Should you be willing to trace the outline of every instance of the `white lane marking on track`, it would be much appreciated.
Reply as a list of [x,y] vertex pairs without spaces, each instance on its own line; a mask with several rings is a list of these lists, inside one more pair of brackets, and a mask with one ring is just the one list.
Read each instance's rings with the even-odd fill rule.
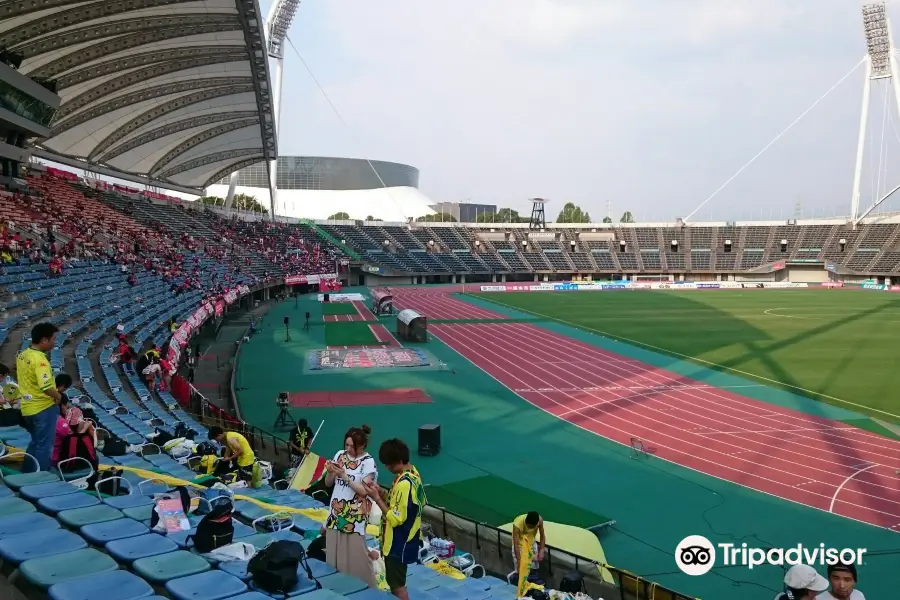
[[860,469],[859,469],[845,479],[840,485],[835,492],[832,498],[828,511],[833,513],[833,509],[838,495],[847,483],[861,473],[878,466],[881,466],[878,464],[872,464],[868,466]]

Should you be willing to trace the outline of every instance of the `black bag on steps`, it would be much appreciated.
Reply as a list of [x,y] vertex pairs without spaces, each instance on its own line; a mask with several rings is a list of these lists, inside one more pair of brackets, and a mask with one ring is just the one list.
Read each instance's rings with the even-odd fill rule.
[[271,593],[287,594],[298,582],[298,567],[302,565],[310,580],[314,580],[306,559],[306,554],[302,545],[298,542],[283,540],[277,540],[266,546],[249,561],[247,571],[252,577],[252,581],[259,589]]
[[560,582],[558,591],[574,595],[577,593],[585,593],[586,591],[583,575],[577,571],[565,574]]
[[193,541],[196,551],[203,554],[232,543],[234,534],[233,512],[234,508],[231,499],[220,498],[198,524],[196,533],[187,539]]

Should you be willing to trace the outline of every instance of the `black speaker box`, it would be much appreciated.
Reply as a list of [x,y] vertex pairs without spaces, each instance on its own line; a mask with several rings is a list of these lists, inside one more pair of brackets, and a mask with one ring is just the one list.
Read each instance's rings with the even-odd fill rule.
[[324,302],[328,303],[329,301],[330,303],[330,294],[328,293],[324,293],[323,298]]
[[420,426],[418,433],[418,454],[422,456],[435,456],[439,453],[441,444],[441,430],[440,425],[434,424]]

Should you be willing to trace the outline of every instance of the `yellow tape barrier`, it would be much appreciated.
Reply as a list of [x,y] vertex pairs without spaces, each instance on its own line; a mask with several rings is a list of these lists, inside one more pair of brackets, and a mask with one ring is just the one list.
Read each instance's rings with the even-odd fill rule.
[[[273,513],[284,512],[303,515],[318,523],[324,523],[328,515],[328,510],[323,508],[316,509],[308,508],[298,508],[279,505],[264,502],[252,497],[242,495],[236,492],[234,496],[235,500],[244,500],[252,503]],[[205,486],[167,475],[123,465],[102,465],[99,470],[120,469],[131,472],[145,479],[155,479],[174,486],[183,485],[205,490]],[[367,528],[367,533],[376,537],[380,535],[379,527],[370,524]]]

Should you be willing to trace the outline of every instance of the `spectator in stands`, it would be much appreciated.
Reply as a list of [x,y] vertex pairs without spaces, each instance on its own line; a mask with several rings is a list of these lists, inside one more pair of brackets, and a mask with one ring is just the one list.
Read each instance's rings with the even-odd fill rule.
[[21,393],[19,388],[12,376],[11,370],[5,365],[0,362],[0,427],[17,426],[24,426],[25,424],[21,414],[20,404],[21,400]]
[[774,600],[814,600],[817,594],[828,589],[829,584],[827,580],[816,572],[814,568],[810,566],[801,564],[792,566],[786,573],[783,580],[785,591],[776,596]]
[[[61,396],[56,387],[49,360],[45,353],[50,351],[55,345],[58,328],[50,322],[36,324],[31,333],[32,344],[17,356],[16,365],[18,384],[23,395],[21,401],[21,411],[32,439],[25,452],[36,458],[38,470],[48,470],[50,463]],[[31,472],[34,468],[33,461],[26,460],[23,464],[23,472]]]
[[68,374],[62,373],[56,376],[55,381],[57,391],[60,393],[59,412],[56,423],[54,442],[51,457],[51,466],[55,467],[59,460],[59,454],[63,441],[71,432],[68,416],[69,410],[69,400],[65,392],[72,385],[72,378]]
[[[526,584],[532,569],[532,564],[536,559],[538,563],[543,560],[545,549],[546,541],[542,518],[537,512],[533,511],[526,514],[519,515],[513,522],[512,544],[514,560],[518,575],[518,589],[519,597],[523,597],[527,594]],[[534,550],[535,541],[539,534],[540,541],[536,556]]]
[[344,437],[344,449],[336,453],[333,460],[326,462],[326,487],[334,486],[329,506],[329,513],[325,523],[326,533],[326,552],[329,564],[341,571],[363,580],[371,587],[377,587],[374,571],[365,542],[366,529],[371,503],[366,485],[377,481],[377,469],[374,459],[366,451],[370,429],[367,425],[349,428]]
[[312,442],[313,432],[309,426],[306,419],[299,419],[293,432],[290,440],[291,448],[292,462],[296,462],[308,453]]
[[146,385],[149,390],[156,391],[157,389],[157,380],[161,375],[162,368],[161,370],[160,358],[157,356],[153,356],[145,367],[141,370],[141,374]]
[[136,359],[136,354],[133,348],[127,343],[127,339],[125,335],[119,334],[118,337],[118,349],[117,347],[118,362],[123,373],[127,372],[135,375],[135,370],[134,363]]
[[395,477],[393,484],[387,495],[386,502],[382,490],[375,481],[368,482],[366,486],[369,495],[382,511],[382,524],[381,549],[385,565],[385,579],[392,593],[402,600],[409,600],[406,583],[408,565],[416,563],[418,559],[421,533],[421,518],[426,502],[422,479],[415,467],[411,464],[409,448],[401,439],[391,439],[382,443],[379,449],[379,459]]
[[214,440],[224,447],[223,461],[232,463],[231,470],[236,472],[239,479],[249,483],[252,479],[252,471],[256,458],[254,453],[247,439],[242,434],[232,431],[226,432],[220,427],[214,426],[209,429],[208,439]]
[[818,596],[818,600],[865,600],[865,596],[860,591],[856,589],[857,581],[857,571],[856,566],[853,562],[845,564],[841,563],[827,566],[827,572],[830,585],[830,591],[826,591]]

